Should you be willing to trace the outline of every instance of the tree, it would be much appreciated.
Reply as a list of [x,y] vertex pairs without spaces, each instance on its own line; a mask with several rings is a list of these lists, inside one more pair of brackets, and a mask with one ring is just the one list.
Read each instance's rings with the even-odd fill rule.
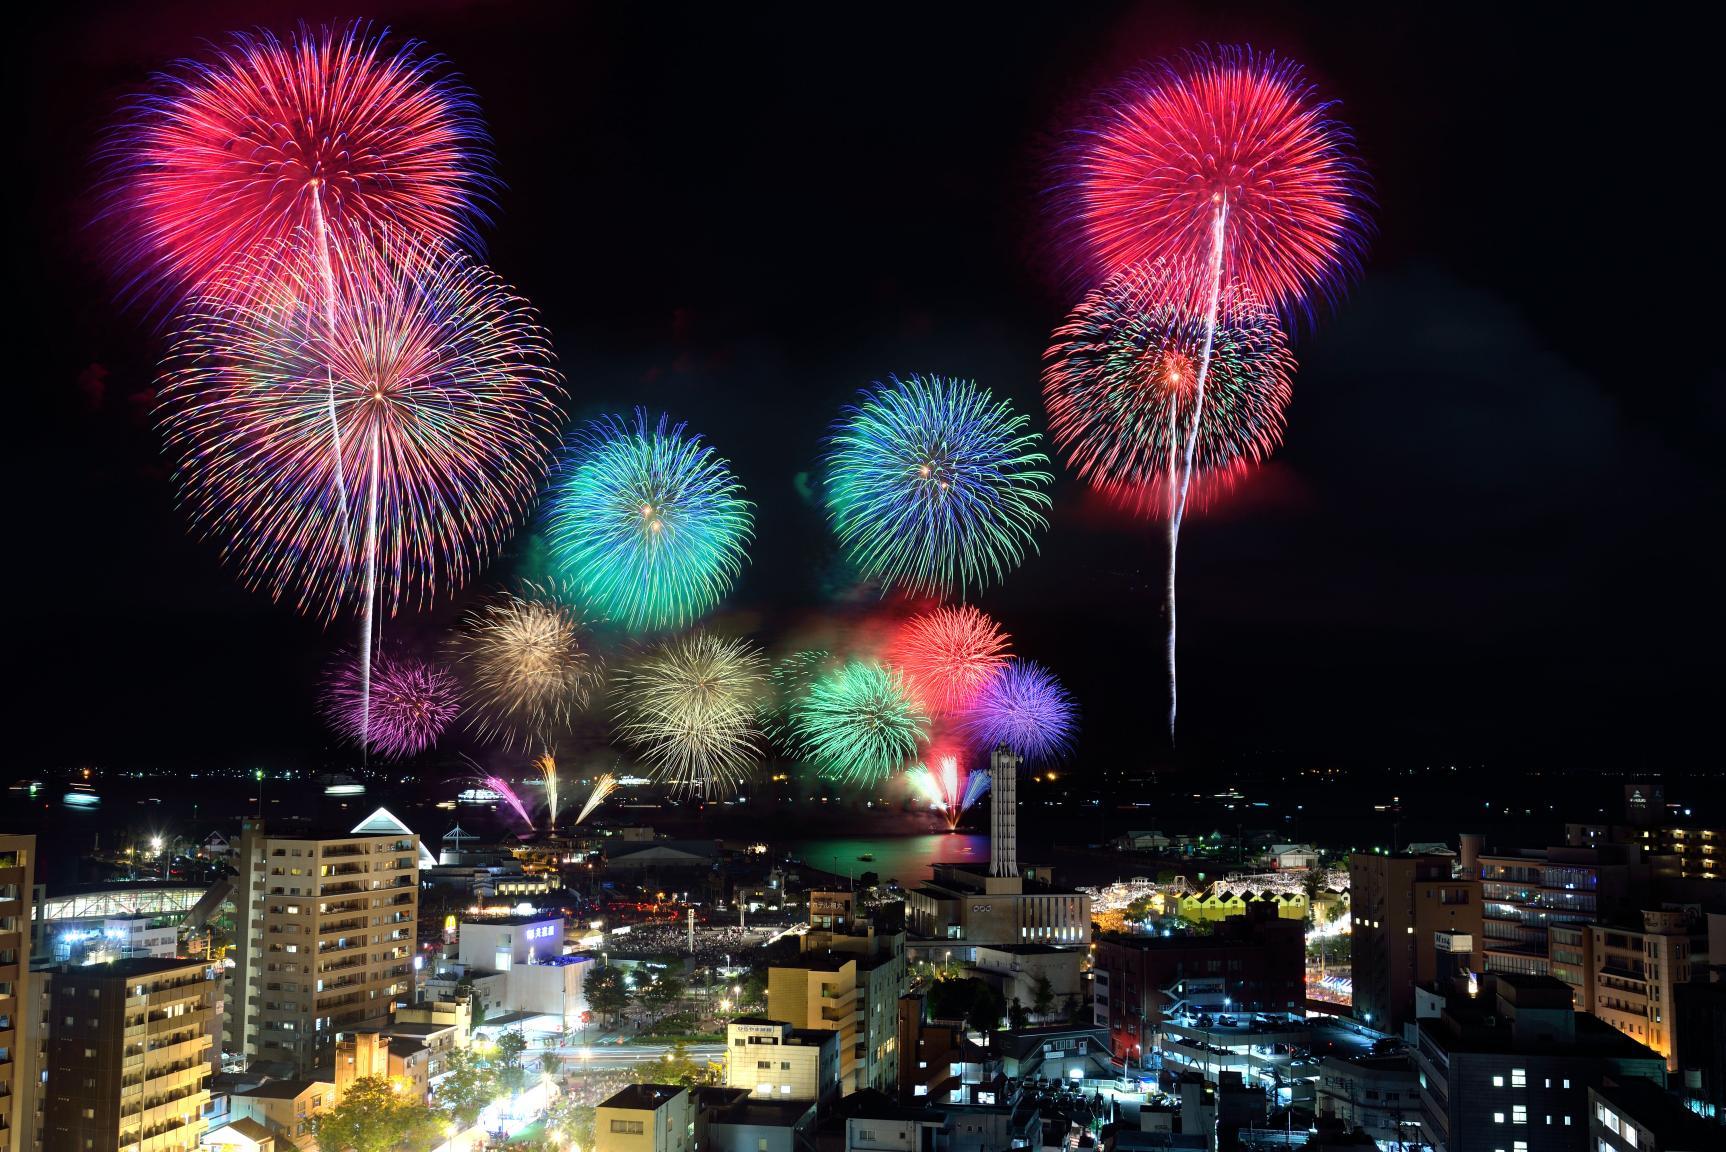
[[656,1065],[649,1061],[637,1062],[636,1067],[639,1074],[648,1077],[644,1082],[677,1084],[688,1088],[713,1083],[715,1078],[711,1067],[692,1060],[684,1043],[678,1042],[673,1045],[660,1064]]
[[527,1075],[522,1058],[527,1046],[527,1040],[520,1030],[510,1030],[497,1037],[497,1049],[494,1063],[498,1084],[505,1091],[512,1095],[518,1095],[526,1086]]
[[593,1011],[614,1021],[630,1005],[630,992],[623,979],[622,971],[610,966],[599,966],[587,975],[584,987],[586,998]]
[[1033,993],[1033,1010],[1039,1019],[1046,1017],[1052,1009],[1055,998],[1053,987],[1051,982],[1046,975],[1038,974],[1034,978]]
[[656,1015],[662,1014],[680,999],[684,991],[684,984],[674,976],[667,974],[637,992],[637,999],[640,1004]]
[[500,1094],[496,1072],[469,1049],[459,1049],[452,1053],[446,1065],[447,1074],[437,1083],[436,1098],[438,1106],[448,1113],[460,1129],[464,1130],[476,1124],[481,1112]]
[[762,972],[752,971],[740,984],[739,1009],[744,1012],[758,1012],[765,1011],[767,1006],[767,978]]
[[405,1094],[383,1078],[368,1077],[355,1080],[348,1088],[340,1104],[312,1119],[312,1131],[320,1152],[428,1152],[445,1140],[444,1123],[432,1109]]
[[561,1141],[581,1149],[592,1149],[594,1145],[594,1130],[596,1111],[595,1106],[582,1104],[572,1095],[565,1093],[557,1098],[550,1106],[546,1120],[547,1131]]
[[965,1018],[968,1025],[977,1031],[992,1032],[999,1028],[1001,1020],[1007,1009],[1002,993],[990,985],[980,980],[972,980],[975,987],[974,998]]
[[1018,998],[1014,996],[1008,1006],[1009,1028],[1015,1031],[1025,1028],[1028,1023],[1028,1015],[1024,1006]]

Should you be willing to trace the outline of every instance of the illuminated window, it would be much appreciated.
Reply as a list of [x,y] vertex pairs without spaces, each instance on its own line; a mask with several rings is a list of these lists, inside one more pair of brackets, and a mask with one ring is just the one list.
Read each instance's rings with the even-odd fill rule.
[[1526,1069],[1513,1069],[1511,1075],[1511,1080],[1512,1086],[1519,1087],[1526,1087]]

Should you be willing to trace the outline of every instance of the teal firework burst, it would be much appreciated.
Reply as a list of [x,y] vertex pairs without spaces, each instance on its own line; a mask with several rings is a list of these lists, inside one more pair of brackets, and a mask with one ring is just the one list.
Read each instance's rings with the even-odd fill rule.
[[791,725],[799,749],[826,776],[849,783],[871,785],[915,759],[920,745],[928,737],[929,719],[910,695],[899,673],[876,662],[854,660],[812,681],[803,696],[792,707]]
[[752,536],[752,508],[728,463],[681,424],[672,426],[665,415],[650,425],[646,411],[637,409],[633,425],[615,416],[594,421],[574,436],[551,492],[548,531],[553,567],[588,606],[636,631],[682,627],[701,617],[729,592],[747,559],[746,548]]
[[860,403],[844,409],[829,441],[826,488],[826,510],[848,559],[868,577],[915,594],[960,595],[1000,582],[1023,558],[1047,525],[1052,477],[1027,418],[971,381],[914,375],[866,390]]

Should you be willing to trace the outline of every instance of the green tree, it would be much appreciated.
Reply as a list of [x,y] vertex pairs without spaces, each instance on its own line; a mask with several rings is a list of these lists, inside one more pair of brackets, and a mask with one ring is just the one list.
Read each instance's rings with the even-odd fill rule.
[[450,1057],[446,1065],[447,1074],[437,1084],[436,1095],[437,1105],[450,1116],[461,1130],[473,1127],[485,1107],[499,1096],[499,1086],[495,1070],[483,1061],[470,1049],[458,1049]]
[[741,982],[739,996],[739,1009],[745,1013],[766,1011],[767,1001],[767,976],[759,971],[753,971]]
[[975,989],[974,998],[965,1018],[968,1025],[973,1029],[984,1032],[993,1032],[999,1028],[1001,1020],[1007,1009],[1002,993],[990,985],[979,980],[974,980]]
[[645,988],[638,990],[637,999],[640,1004],[656,1015],[661,1015],[672,1007],[684,994],[684,985],[678,978],[666,973]]
[[637,1082],[667,1083],[693,1087],[715,1083],[713,1068],[690,1058],[686,1044],[679,1042],[673,1045],[660,1063],[656,1064],[648,1060],[636,1063],[637,1074],[645,1078]]
[[1039,1019],[1045,1018],[1049,1013],[1054,1005],[1055,995],[1051,982],[1046,975],[1038,974],[1034,979],[1032,1008]]
[[1016,996],[1008,1004],[1008,1017],[1010,1029],[1017,1031],[1026,1027],[1028,1023],[1028,1015],[1024,1006]]
[[499,1086],[510,1095],[519,1095],[526,1087],[528,1076],[523,1060],[523,1055],[527,1047],[527,1041],[521,1030],[509,1030],[498,1036],[496,1042],[496,1053],[493,1063]]
[[428,1152],[444,1140],[444,1121],[430,1108],[399,1091],[383,1078],[367,1077],[353,1081],[338,1106],[312,1119],[312,1133],[321,1152]]
[[594,1106],[580,1103],[573,1095],[565,1093],[559,1096],[549,1107],[546,1122],[547,1131],[562,1142],[583,1149],[592,1149],[594,1145],[594,1130],[596,1110]]
[[587,1000],[593,1011],[613,1021],[627,1009],[631,997],[620,970],[610,966],[599,966],[587,975],[584,987]]

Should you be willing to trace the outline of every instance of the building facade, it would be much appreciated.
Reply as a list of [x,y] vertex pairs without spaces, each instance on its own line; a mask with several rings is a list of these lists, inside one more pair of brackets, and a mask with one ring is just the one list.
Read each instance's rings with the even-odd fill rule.
[[696,1144],[696,1117],[690,1090],[677,1086],[633,1083],[598,1105],[595,1116],[595,1152],[693,1152]]
[[728,1022],[725,1068],[726,1087],[748,1091],[753,1097],[782,1101],[801,1101],[828,1104],[838,1097],[840,1089],[840,1036],[831,1030],[797,1029],[783,1021],[745,1016]]
[[1355,1016],[1382,1030],[1395,1031],[1414,1017],[1414,986],[1440,977],[1439,933],[1478,940],[1482,931],[1481,883],[1475,878],[1453,877],[1453,857],[1357,854],[1350,857],[1351,923],[1351,970]]
[[0,836],[0,1152],[21,1152],[29,1148],[35,1125],[34,1092],[26,1091],[36,1043],[34,1034],[38,1011],[32,993],[30,967],[35,851],[36,840],[32,835]]
[[72,1151],[117,1149],[121,1152],[191,1152],[205,1133],[217,989],[203,960],[132,958],[99,965],[63,968],[54,974],[47,1061],[43,1129],[44,1147]]
[[304,1073],[326,1061],[333,1051],[337,1032],[387,1020],[395,1002],[412,1000],[420,847],[413,833],[269,833],[261,821],[247,820],[238,844],[240,923],[234,953],[233,990],[227,999],[227,1046],[251,1059],[285,1063]]
[[1589,956],[1593,986],[1588,1010],[1612,1027],[1667,1057],[1669,1071],[1678,1070],[1676,988],[1691,979],[1692,918],[1683,910],[1643,911],[1639,928],[1591,925]]

